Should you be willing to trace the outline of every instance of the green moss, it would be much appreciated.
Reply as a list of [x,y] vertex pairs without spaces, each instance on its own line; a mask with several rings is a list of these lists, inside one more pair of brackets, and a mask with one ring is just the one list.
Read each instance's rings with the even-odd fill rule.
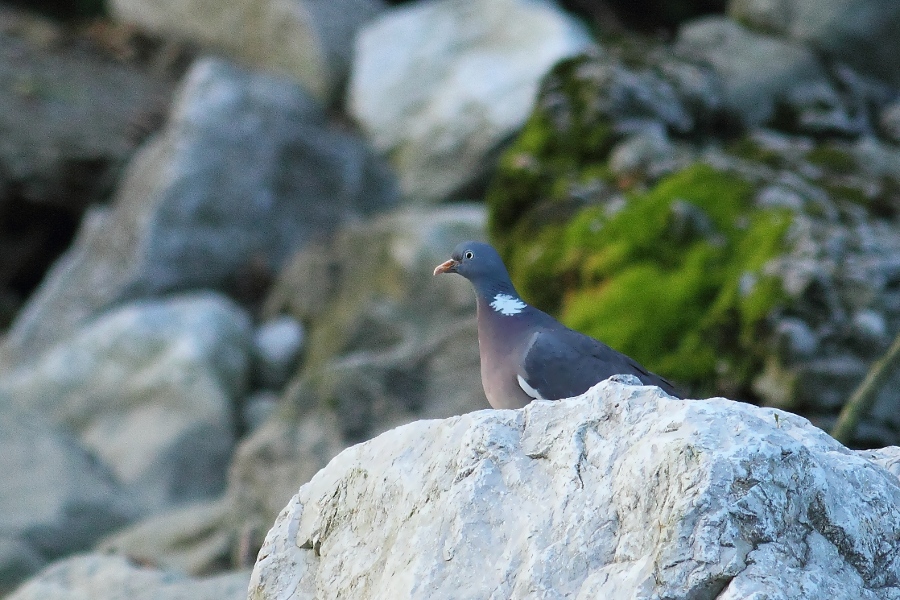
[[832,144],[823,143],[815,146],[806,156],[808,161],[825,169],[833,174],[849,174],[858,171],[858,165],[856,160],[851,153]]
[[748,136],[744,136],[728,145],[727,151],[734,156],[747,160],[761,163],[774,168],[781,168],[785,162],[784,157],[776,151],[762,145]]
[[583,208],[566,221],[537,231],[527,243],[523,240],[512,248],[511,272],[523,295],[541,306],[541,301],[558,302],[549,306],[567,325],[593,336],[638,359],[649,368],[682,382],[704,387],[724,373],[742,386],[761,359],[763,349],[756,347],[759,331],[769,313],[783,298],[780,282],[762,272],[763,265],[782,252],[784,236],[791,219],[787,211],[758,209],[752,204],[753,186],[736,175],[700,163],[664,179],[647,193],[632,195],[624,208],[610,215],[598,206]]
[[520,220],[537,206],[566,201],[572,186],[582,186],[590,179],[606,179],[610,176],[604,162],[614,140],[611,124],[598,112],[597,96],[600,92],[595,82],[579,71],[592,60],[587,56],[560,62],[545,80],[538,105],[516,140],[500,159],[495,176],[486,194],[486,200],[489,207],[489,232],[501,251],[508,258],[507,248],[516,229],[520,235],[531,235],[533,231],[524,232],[519,225]]

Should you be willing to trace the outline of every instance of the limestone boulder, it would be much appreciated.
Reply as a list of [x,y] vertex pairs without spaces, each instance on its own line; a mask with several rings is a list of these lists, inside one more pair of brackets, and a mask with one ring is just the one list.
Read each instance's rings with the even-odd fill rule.
[[36,360],[0,378],[0,395],[5,403],[40,412],[57,425],[69,429],[112,470],[118,481],[135,489],[146,508],[156,510],[174,503],[210,497],[222,491],[234,440],[234,402],[246,389],[253,332],[247,314],[232,302],[214,294],[200,294],[164,300],[136,302],[102,316]]
[[537,402],[517,411],[485,410],[450,419],[412,423],[342,452],[289,502],[268,534],[251,578],[250,598],[457,598],[462,588],[469,598],[565,598],[778,599],[826,597],[845,600],[896,598],[900,584],[900,490],[896,476],[863,456],[846,449],[800,416],[721,399],[704,401],[678,400],[620,375],[594,387],[583,396],[558,402]]
[[413,4],[391,10],[363,27],[357,42],[349,89],[348,107],[378,151],[389,157],[398,173],[405,196],[418,200],[437,201],[457,193],[485,176],[489,156],[525,122],[536,98],[539,81],[557,61],[575,55],[591,46],[587,33],[577,22],[552,3],[541,0],[440,0]]

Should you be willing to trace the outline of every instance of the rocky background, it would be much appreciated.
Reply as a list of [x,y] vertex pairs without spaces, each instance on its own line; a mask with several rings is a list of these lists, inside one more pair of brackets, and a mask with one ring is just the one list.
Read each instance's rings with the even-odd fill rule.
[[[486,407],[479,378],[473,295],[462,278],[432,278],[431,270],[460,239],[488,238],[501,249],[525,298],[628,353],[700,397],[719,395],[800,413],[827,431],[850,394],[900,329],[900,4],[887,0],[690,0],[648,1],[428,0],[388,3],[377,0],[61,0],[0,5],[0,503],[0,593],[15,598],[244,598],[256,553],[276,516],[302,485],[342,449],[412,420],[456,416]],[[900,443],[899,375],[883,387],[853,444],[871,448]]]

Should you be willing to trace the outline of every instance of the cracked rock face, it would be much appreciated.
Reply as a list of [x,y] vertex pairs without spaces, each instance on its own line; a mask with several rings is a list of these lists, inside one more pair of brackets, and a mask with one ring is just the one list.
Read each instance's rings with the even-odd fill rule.
[[344,451],[300,490],[277,519],[263,546],[251,580],[250,598],[458,598],[462,588],[467,598],[643,598],[689,599],[789,598],[873,599],[900,598],[900,484],[876,456],[849,451],[800,416],[726,400],[682,401],[622,378],[603,382],[580,397],[555,403],[538,402],[518,411],[485,410],[450,419],[414,422]]

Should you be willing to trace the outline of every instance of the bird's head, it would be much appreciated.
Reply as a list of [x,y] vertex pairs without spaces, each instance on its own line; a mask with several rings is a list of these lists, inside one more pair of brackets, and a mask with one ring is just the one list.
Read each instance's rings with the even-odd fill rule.
[[508,273],[502,259],[494,248],[487,243],[468,241],[457,245],[451,255],[451,259],[437,266],[434,270],[434,275],[446,273],[456,273],[466,278],[479,290],[491,288],[504,288],[511,285]]

